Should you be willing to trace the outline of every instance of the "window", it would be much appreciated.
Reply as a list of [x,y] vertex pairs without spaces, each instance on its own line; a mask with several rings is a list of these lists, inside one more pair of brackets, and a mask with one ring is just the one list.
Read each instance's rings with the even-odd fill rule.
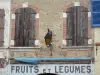
[[15,40],[14,38],[15,42],[15,46],[20,46],[22,47],[27,46],[25,47],[30,46],[34,46],[35,34],[35,17],[36,13],[35,10],[34,10],[30,8],[21,8],[17,10],[15,14],[16,14],[15,23]]
[[76,7],[71,7],[67,9],[69,10],[65,13],[67,13],[67,45],[70,46],[83,46],[88,45],[88,9],[86,7],[80,6],[74,6]]
[[0,47],[2,47],[4,43],[4,23],[5,13],[3,9],[0,9]]
[[100,0],[91,0],[91,7],[92,19],[92,25],[93,27],[97,27],[100,26],[100,7],[99,9],[100,5]]

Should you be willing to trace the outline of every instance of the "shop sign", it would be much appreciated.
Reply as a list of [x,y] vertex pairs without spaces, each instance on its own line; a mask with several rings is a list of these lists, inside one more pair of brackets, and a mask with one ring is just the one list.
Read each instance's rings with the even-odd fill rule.
[[13,65],[9,65],[9,71],[8,71],[10,75],[35,75],[43,73],[54,73],[60,75],[94,75],[94,69],[93,64],[44,64],[32,65],[24,64],[18,65],[20,64],[15,64]]

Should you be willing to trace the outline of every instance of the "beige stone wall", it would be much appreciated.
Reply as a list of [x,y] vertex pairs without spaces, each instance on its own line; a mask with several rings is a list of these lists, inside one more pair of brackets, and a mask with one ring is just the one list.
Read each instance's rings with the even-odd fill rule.
[[[41,40],[41,43],[44,43],[44,37],[46,33],[48,28],[51,30],[52,30],[53,34],[53,42],[57,45],[61,40],[65,39],[64,36],[65,38],[64,31],[67,29],[63,29],[66,27],[63,27],[64,22],[63,19],[64,21],[63,16],[63,12],[67,10],[67,8],[74,5],[75,0],[12,0],[12,14],[13,12],[14,11],[22,6],[22,3],[27,2],[30,4],[28,5],[33,7],[34,10],[35,8],[37,12],[38,10],[39,16],[39,27],[38,31],[39,31],[37,39]],[[80,5],[90,8],[89,1],[90,0],[78,0],[80,1]]]
[[[36,10],[37,13],[39,13],[39,18],[38,18],[36,23],[37,27],[36,26],[37,33],[36,31],[37,36],[36,34],[36,39],[39,39],[41,43],[43,48],[38,51],[31,49],[27,49],[26,51],[24,50],[23,52],[17,51],[12,51],[11,53],[11,57],[51,57],[51,51],[46,48],[45,47],[44,41],[44,37],[47,32],[48,27],[51,31],[52,29],[53,35],[53,40],[54,50],[52,52],[52,57],[89,57],[93,56],[93,52],[89,49],[90,50],[76,50],[78,49],[70,50],[66,49],[64,50],[61,48],[58,47],[61,45],[61,41],[64,39],[66,39],[66,18],[63,17],[63,12],[64,14],[67,10],[67,8],[74,6],[75,0],[12,0],[11,7],[12,14],[11,15],[15,13],[15,12],[18,8],[22,8],[22,4],[26,2],[28,2],[28,6]],[[89,7],[88,8],[89,12],[90,10],[90,0],[77,0],[79,1],[81,6]],[[90,29],[88,30],[89,32],[89,38],[92,38],[92,31],[90,31],[91,29],[91,19],[89,16],[88,24]],[[13,33],[12,37],[14,40],[14,28],[15,20],[13,19],[11,20],[12,26],[11,25],[12,29],[12,35]],[[32,51],[27,51],[29,50],[34,50]],[[13,49],[16,50],[18,49]],[[21,48],[20,49],[21,51]]]
[[[100,65],[99,67],[100,63],[100,46],[97,46],[97,50],[96,52],[96,47],[94,47],[95,55],[95,66],[94,64],[95,70],[95,74],[93,75],[99,75],[100,73],[99,68],[100,70]],[[95,28],[93,29],[94,35],[94,45],[96,43],[100,43],[100,28]]]

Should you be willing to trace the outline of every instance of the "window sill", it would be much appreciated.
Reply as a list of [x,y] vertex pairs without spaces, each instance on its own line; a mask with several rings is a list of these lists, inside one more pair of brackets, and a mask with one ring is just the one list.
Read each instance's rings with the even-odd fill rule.
[[59,48],[64,49],[73,49],[71,50],[75,49],[78,50],[85,49],[83,50],[87,49],[85,50],[93,48],[93,45],[88,45],[90,46],[62,46]]
[[10,51],[37,51],[41,49],[43,47],[9,47]]
[[4,50],[11,51],[37,51],[41,50],[42,47],[0,47],[0,51],[3,51],[1,50],[6,51]]
[[40,49],[42,47],[9,47],[9,49]]
[[19,48],[24,49],[33,49],[42,48],[39,46],[35,47],[0,47],[0,49],[21,49]]
[[8,49],[8,47],[0,47],[0,49]]

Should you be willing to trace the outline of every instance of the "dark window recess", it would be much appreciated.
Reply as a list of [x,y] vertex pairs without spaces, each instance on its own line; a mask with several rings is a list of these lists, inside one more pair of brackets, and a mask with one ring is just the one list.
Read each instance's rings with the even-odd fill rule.
[[69,8],[67,12],[66,12],[68,16],[67,19],[67,34],[66,32],[67,36],[67,42],[68,46],[83,46],[88,45],[88,9],[82,6],[75,6],[77,7],[73,7]]
[[30,8],[21,8],[17,10],[15,14],[16,14],[15,23],[15,46],[23,46],[21,47],[25,46],[27,47],[28,46],[34,46],[35,34],[35,19],[36,11]]
[[4,9],[0,9],[0,47],[2,47],[4,43],[4,21],[5,13]]

